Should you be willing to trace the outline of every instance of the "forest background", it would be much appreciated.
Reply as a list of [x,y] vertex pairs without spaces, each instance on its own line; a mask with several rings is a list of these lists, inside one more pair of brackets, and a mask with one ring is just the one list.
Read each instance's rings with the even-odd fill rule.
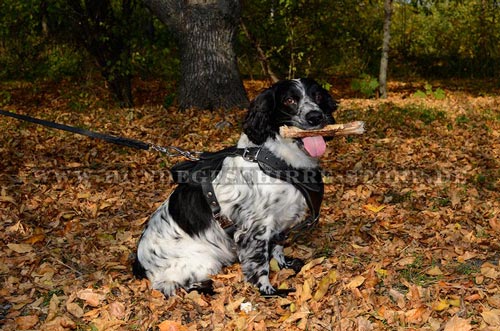
[[[178,46],[172,33],[139,0],[83,1],[4,0],[0,5],[0,80],[57,81],[63,80],[88,81],[107,86],[122,104],[131,106],[134,98],[114,87],[114,81],[138,79],[146,80],[159,79],[170,84],[178,82],[181,73]],[[242,1],[241,6],[241,18],[235,44],[239,70],[243,79],[254,78],[312,76],[327,84],[333,77],[354,79],[354,88],[370,96],[376,89],[383,35],[384,3],[380,0],[304,1],[276,0],[272,1]],[[500,76],[500,7],[497,1],[475,0],[454,1],[410,0],[393,2],[390,50],[389,77],[394,79],[437,78],[491,78]],[[164,101],[167,105],[175,100],[175,92],[166,94]],[[0,105],[9,99],[9,91],[0,92]]]

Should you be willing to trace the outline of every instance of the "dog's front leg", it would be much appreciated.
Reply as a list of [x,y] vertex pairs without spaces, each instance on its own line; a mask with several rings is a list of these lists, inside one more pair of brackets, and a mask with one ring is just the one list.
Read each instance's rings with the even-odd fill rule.
[[238,257],[241,264],[242,270],[246,280],[256,286],[262,294],[268,295],[272,295],[276,293],[276,291],[269,281],[269,270],[270,238],[270,233],[264,225],[257,225],[245,230],[236,231],[235,240],[238,247]]

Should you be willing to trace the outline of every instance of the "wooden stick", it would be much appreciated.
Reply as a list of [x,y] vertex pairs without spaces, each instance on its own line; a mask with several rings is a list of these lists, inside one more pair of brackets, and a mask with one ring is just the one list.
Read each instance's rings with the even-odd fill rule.
[[362,121],[357,121],[341,124],[336,124],[328,125],[320,129],[314,130],[305,130],[294,127],[284,126],[280,127],[280,135],[285,138],[299,138],[317,136],[329,136],[342,135],[359,134],[363,134],[365,130],[365,123]]

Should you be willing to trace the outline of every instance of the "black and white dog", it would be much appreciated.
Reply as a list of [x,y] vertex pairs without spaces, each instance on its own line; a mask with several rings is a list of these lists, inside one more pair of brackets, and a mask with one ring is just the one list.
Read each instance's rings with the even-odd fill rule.
[[[151,217],[139,241],[134,270],[136,276],[149,278],[153,287],[168,296],[173,295],[178,288],[209,291],[211,287],[209,276],[220,272],[223,267],[239,261],[246,280],[256,286],[262,294],[271,295],[278,293],[269,281],[269,260],[274,257],[281,268],[292,268],[298,272],[303,265],[299,259],[288,258],[283,255],[283,247],[276,242],[284,233],[304,221],[308,208],[312,208],[300,185],[276,176],[269,176],[264,166],[253,158],[235,155],[224,158],[216,176],[209,181],[220,207],[220,215],[231,221],[235,229],[229,234],[214,219],[214,215],[201,187],[182,182]],[[328,92],[312,79],[294,79],[277,83],[265,90],[252,101],[243,126],[243,132],[237,146],[238,150],[253,150],[268,156],[261,157],[264,163],[271,158],[283,168],[299,171],[319,171],[318,158],[325,152],[326,144],[322,137],[311,137],[300,139],[283,138],[279,133],[279,127],[285,125],[306,129],[318,129],[335,122],[332,114],[338,106]],[[318,208],[321,203],[323,185],[320,179],[319,185],[321,193]]]

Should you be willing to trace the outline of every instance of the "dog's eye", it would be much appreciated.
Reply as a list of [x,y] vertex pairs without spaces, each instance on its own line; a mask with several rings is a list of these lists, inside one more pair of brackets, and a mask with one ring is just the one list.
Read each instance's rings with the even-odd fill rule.
[[290,97],[286,98],[284,101],[284,105],[288,106],[296,104],[296,100],[294,98]]

